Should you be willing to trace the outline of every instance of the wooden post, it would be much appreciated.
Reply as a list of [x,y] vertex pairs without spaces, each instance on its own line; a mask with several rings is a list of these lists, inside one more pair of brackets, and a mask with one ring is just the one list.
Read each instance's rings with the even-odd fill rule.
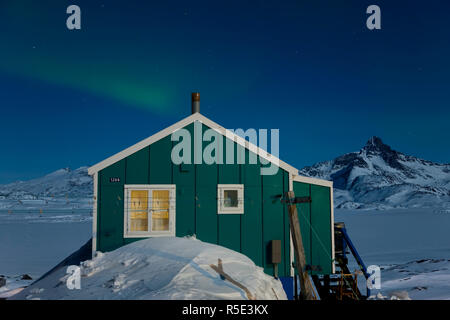
[[223,271],[222,261],[219,257],[218,261],[218,265],[216,266],[212,264],[209,266],[218,273],[222,277],[230,282],[241,289],[245,292],[249,300],[256,300],[256,299],[246,287],[233,279],[227,274]]
[[306,261],[298,217],[296,204],[292,202],[295,197],[294,191],[290,191],[286,193],[286,197],[289,205],[288,209],[289,213],[290,228],[293,242],[296,261],[296,267],[299,273],[300,281],[301,297],[306,300],[314,300],[315,297],[312,284],[309,276],[306,270]]
[[297,274],[294,273],[294,298],[295,300],[299,300],[298,293],[298,289]]

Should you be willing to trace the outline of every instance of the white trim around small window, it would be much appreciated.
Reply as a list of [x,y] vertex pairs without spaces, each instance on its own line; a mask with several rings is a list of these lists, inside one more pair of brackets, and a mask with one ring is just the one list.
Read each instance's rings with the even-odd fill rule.
[[124,238],[138,238],[147,237],[170,236],[175,236],[176,189],[175,185],[124,185]]
[[218,214],[244,214],[244,184],[218,184],[217,195],[217,200]]

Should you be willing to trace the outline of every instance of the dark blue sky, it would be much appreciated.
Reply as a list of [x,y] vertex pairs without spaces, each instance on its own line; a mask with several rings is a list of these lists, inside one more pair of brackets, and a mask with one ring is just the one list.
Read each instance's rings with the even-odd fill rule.
[[[37,177],[62,167],[76,167],[94,164],[190,114],[190,91],[201,91],[201,113],[228,128],[280,128],[280,153],[283,160],[298,168],[357,150],[374,134],[398,150],[438,162],[449,162],[450,155],[448,122],[450,118],[450,26],[448,22],[450,3],[446,1],[206,1],[30,1],[13,0],[0,2],[0,183]],[[66,27],[66,7],[71,4],[80,5],[82,13],[82,30],[69,32]],[[369,31],[366,27],[366,7],[374,3],[381,7],[382,30]]]

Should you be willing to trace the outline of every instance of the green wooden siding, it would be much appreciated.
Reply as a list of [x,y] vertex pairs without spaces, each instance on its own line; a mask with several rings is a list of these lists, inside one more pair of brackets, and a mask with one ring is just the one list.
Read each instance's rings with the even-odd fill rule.
[[[217,244],[218,242],[218,226],[217,203],[217,190],[218,166],[215,164],[208,165],[204,164],[195,165],[196,169],[195,183],[196,193],[196,234],[198,238],[204,241]],[[202,132],[208,129],[204,124],[202,127]],[[209,142],[203,142],[203,146],[207,144]]]
[[[260,164],[241,164],[242,183],[244,184],[244,213],[241,217],[241,252],[253,260],[257,265],[262,266],[264,265],[263,258],[263,248],[262,243],[263,239],[262,226],[262,180],[260,174]],[[249,151],[246,149],[246,156],[248,160]]]
[[[285,254],[284,253],[285,269],[285,273],[286,275],[290,275],[290,269],[291,265],[290,258],[290,228],[288,211],[288,207],[285,205],[283,205],[283,210],[284,232],[284,242],[283,246]],[[283,195],[287,192],[289,191],[289,173],[285,171],[281,171],[283,172]]]
[[332,268],[331,219],[330,192],[330,188],[328,187],[308,184],[294,181],[293,186],[295,195],[299,197],[306,196],[311,196],[311,203],[307,203],[297,204],[298,214],[307,264],[313,266],[320,266],[321,271],[313,271],[312,274],[331,274]]
[[[311,207],[310,203],[302,203],[297,205],[297,210],[300,227],[302,235],[302,239],[305,253],[306,261],[308,265],[311,265]],[[293,190],[296,197],[310,197],[310,185],[305,183],[297,182],[294,181],[293,186]]]
[[[241,251],[241,214],[219,214],[218,217],[219,222],[218,235],[218,244],[239,252]],[[233,164],[226,164],[218,165],[218,184],[240,184],[241,182],[240,166],[237,162],[236,155],[236,143],[232,143],[235,160]],[[227,156],[226,140],[231,141],[225,138],[224,141],[224,149],[223,153],[224,163]],[[217,186],[215,188],[217,191]]]
[[[262,211],[263,219],[263,251],[264,271],[268,274],[274,275],[273,265],[270,260],[271,260],[270,252],[271,246],[270,244],[271,240],[281,240],[282,257],[289,253],[289,251],[286,252],[285,247],[285,213],[284,208],[285,204],[283,204],[278,196],[283,195],[284,191],[283,182],[283,170],[278,170],[277,174],[273,175],[262,175],[262,190],[263,206]],[[280,275],[286,275],[286,260],[282,258],[282,262],[278,266]]]
[[[195,186],[193,182],[195,179],[195,167],[193,163],[193,155],[191,152],[191,164],[172,165],[173,174],[173,182],[176,186],[176,236],[182,237],[196,234],[195,215]],[[192,141],[193,137],[193,124],[191,124],[185,128],[190,132]],[[179,142],[174,142],[171,144],[175,144]]]
[[[114,249],[123,245],[123,218],[125,169],[126,160],[124,159],[102,170],[99,176],[99,186],[102,186],[99,190],[100,199],[101,199],[98,223],[97,242],[101,251],[109,251]],[[110,178],[119,178],[121,182],[110,182]]]
[[171,157],[172,143],[171,138],[172,137],[168,136],[154,143],[150,147],[150,159],[149,163],[150,179],[149,178],[150,184],[172,184],[172,164]]
[[133,154],[126,158],[126,184],[149,184],[149,147],[147,147]]
[[323,269],[319,272],[312,272],[318,274],[330,274],[332,269],[331,232],[331,223],[330,216],[331,212],[330,203],[330,188],[316,185],[311,185],[311,196],[312,200],[311,205],[311,224],[313,228],[311,231],[311,253],[312,265],[321,267]]
[[[125,178],[126,184],[149,184],[149,165],[150,151],[150,147],[146,147],[124,159],[126,161]],[[122,230],[123,245],[139,240],[141,238],[123,238],[123,232]],[[121,211],[122,216],[123,214],[124,210],[122,206]]]
[[[279,266],[279,276],[290,276],[290,236],[287,206],[281,202],[279,197],[289,190],[289,174],[281,168],[274,176],[260,176],[260,169],[262,165],[258,159],[257,165],[248,163],[250,151],[245,149],[246,164],[237,164],[238,149],[234,143],[234,164],[193,164],[194,149],[191,150],[191,164],[174,165],[171,160],[172,146],[176,143],[169,136],[100,171],[98,185],[97,250],[110,251],[141,238],[123,238],[124,202],[124,184],[176,184],[176,236],[196,235],[200,240],[221,245],[243,253],[264,269],[266,273],[273,275],[273,266],[270,261],[270,240],[281,240],[282,254],[282,261]],[[315,265],[320,264],[323,269],[322,273],[329,273],[331,269],[331,244],[329,188],[294,182],[294,190],[297,196],[312,196],[313,204],[299,204],[299,216],[308,264]],[[217,184],[244,184],[244,214],[217,214]],[[194,124],[190,124],[186,128],[194,139]],[[308,224],[312,224],[318,236],[313,236]],[[222,160],[226,161],[226,143],[223,137],[224,154]],[[121,182],[110,182],[110,178],[119,178]],[[202,124],[202,132],[209,128]],[[204,147],[211,142],[202,142]]]

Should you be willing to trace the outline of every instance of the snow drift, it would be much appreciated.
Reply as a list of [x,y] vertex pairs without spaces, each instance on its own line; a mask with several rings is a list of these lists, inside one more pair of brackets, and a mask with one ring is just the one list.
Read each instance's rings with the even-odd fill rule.
[[81,289],[67,289],[66,282],[69,276],[66,274],[67,266],[60,267],[18,294],[11,298],[16,299],[247,299],[248,295],[242,289],[220,276],[210,265],[218,265],[218,259],[221,259],[224,272],[247,289],[255,299],[287,299],[280,281],[264,273],[262,268],[258,267],[247,257],[239,253],[217,245],[209,244],[193,238],[159,237],[137,241],[107,253],[99,253],[91,260],[84,261],[80,264],[81,272]]

